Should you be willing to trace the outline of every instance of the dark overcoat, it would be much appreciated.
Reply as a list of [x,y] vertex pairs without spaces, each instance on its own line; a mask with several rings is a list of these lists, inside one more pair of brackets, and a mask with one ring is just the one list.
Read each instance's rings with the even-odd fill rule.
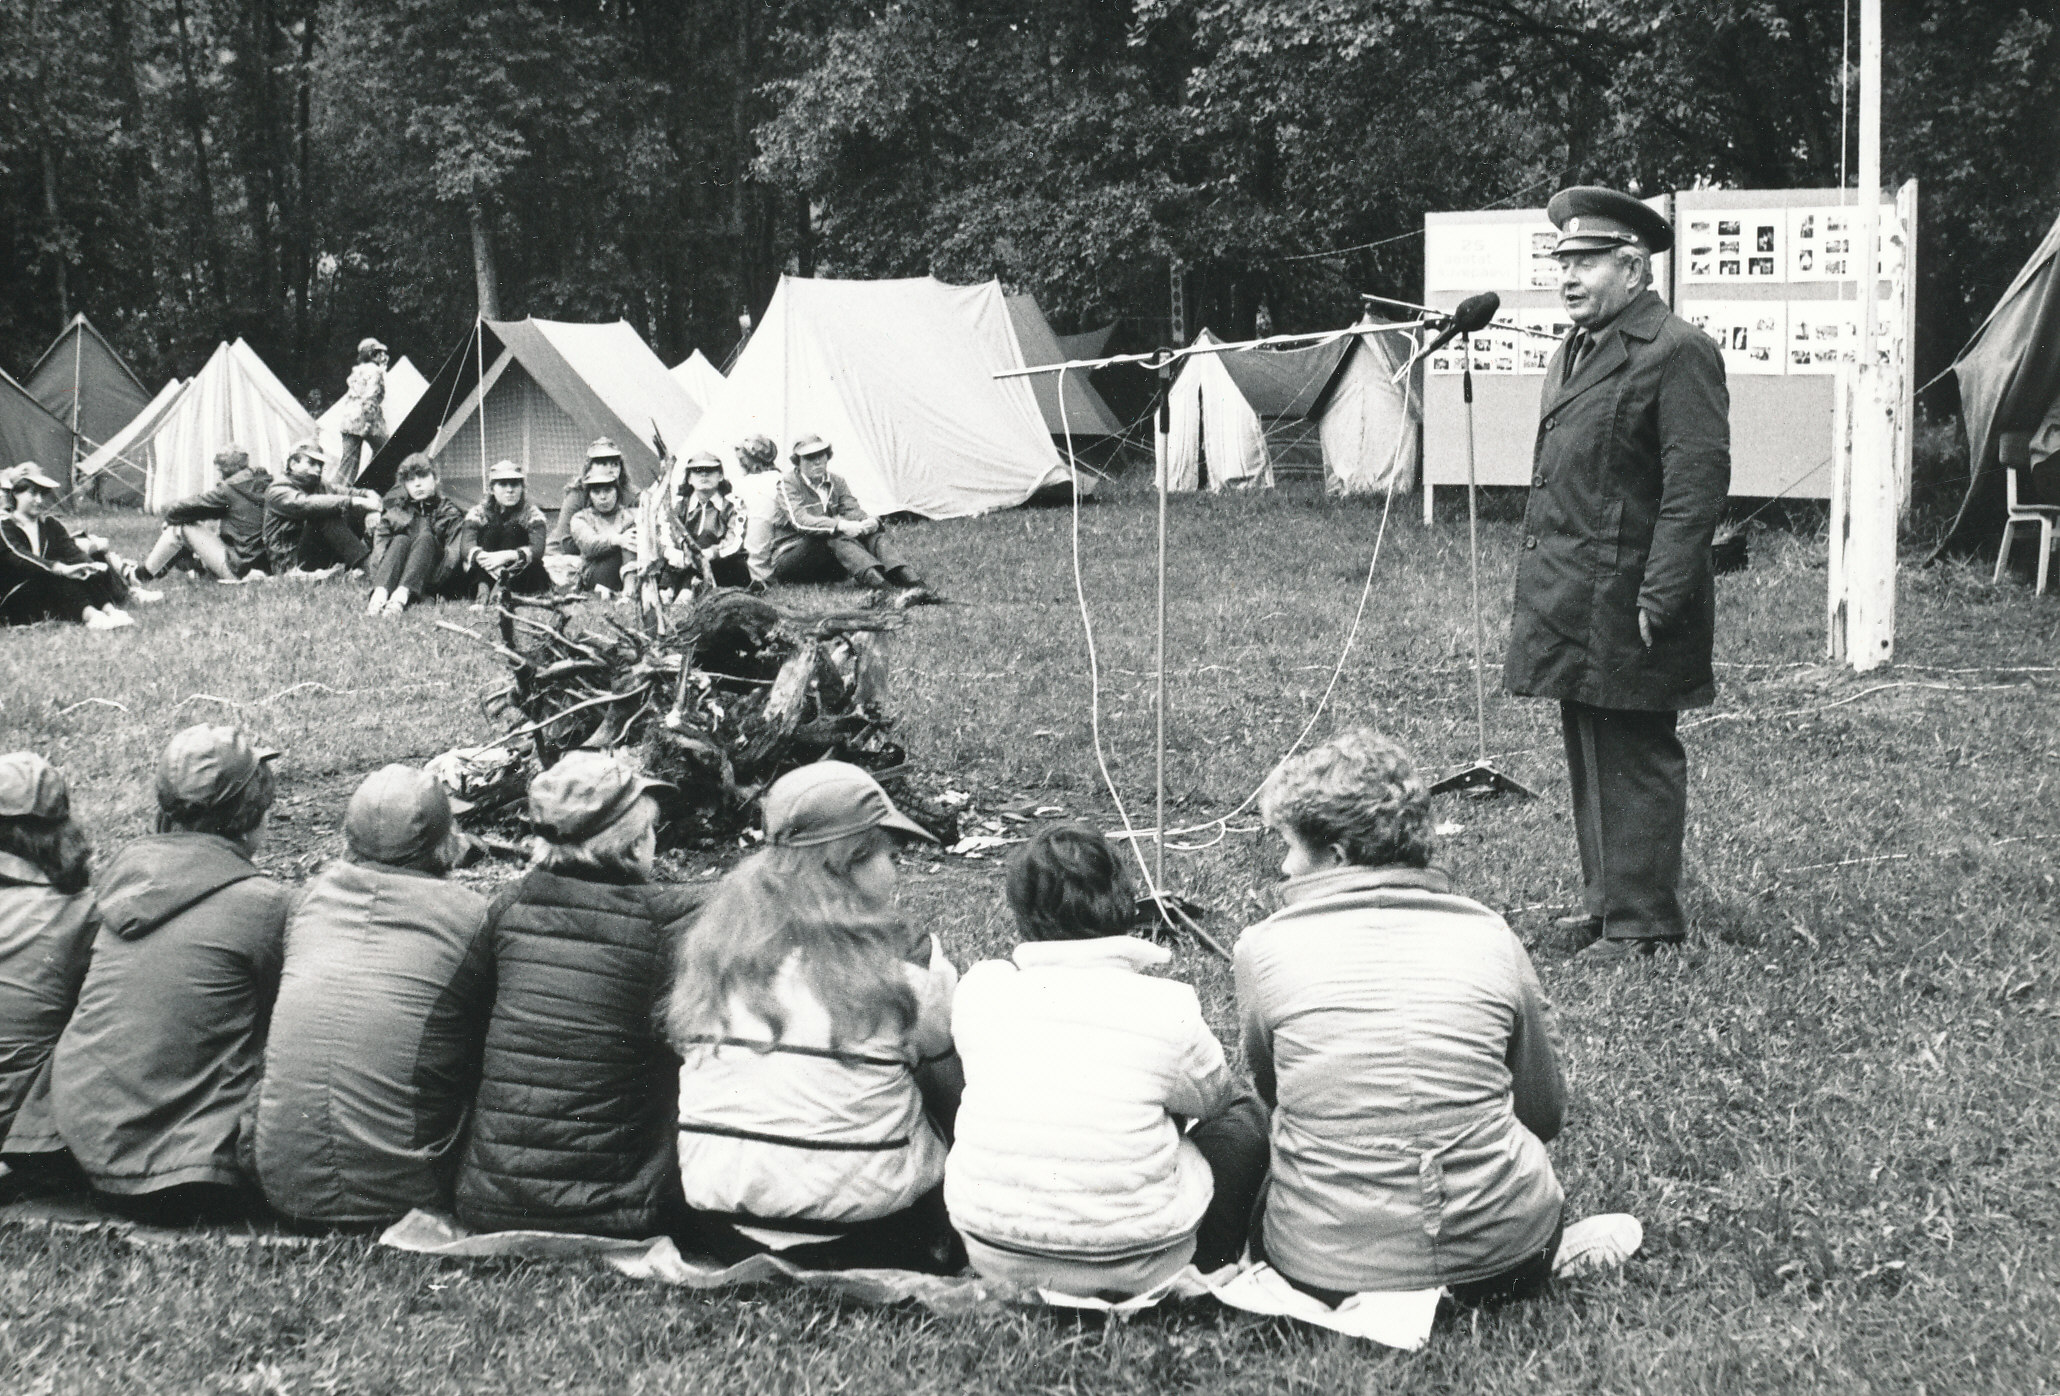
[[[1571,381],[1565,376],[1569,345],[1561,345],[1548,370],[1518,566],[1505,685],[1512,694],[1555,698],[1603,708],[1664,711],[1709,705],[1714,697],[1712,658],[1714,613],[1713,534],[1728,494],[1730,470],[1728,395],[1720,350],[1708,336],[1672,313],[1658,295],[1648,289],[1602,331]],[[1639,610],[1650,612],[1656,633],[1649,651],[1640,639]]]

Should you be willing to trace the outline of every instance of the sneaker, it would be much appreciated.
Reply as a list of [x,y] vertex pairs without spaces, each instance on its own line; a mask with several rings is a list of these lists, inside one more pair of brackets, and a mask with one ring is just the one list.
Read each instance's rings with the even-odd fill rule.
[[270,574],[262,568],[252,568],[241,580],[245,582],[253,583],[269,580]]
[[1595,941],[1579,952],[1576,958],[1578,963],[1608,966],[1628,964],[1639,960],[1650,959],[1662,948],[1674,949],[1680,942],[1672,938],[1652,937],[1605,937]]
[[378,616],[384,614],[388,605],[388,595],[384,588],[374,588],[368,599],[365,612],[366,616]]
[[164,598],[163,592],[136,586],[131,586],[129,593],[129,599],[140,604],[154,604],[162,602]]
[[897,609],[906,610],[916,606],[945,604],[943,598],[926,585],[918,584],[904,589],[894,595],[890,604]]
[[1587,1217],[1565,1227],[1553,1267],[1554,1278],[1563,1279],[1618,1267],[1642,1247],[1643,1227],[1636,1217],[1624,1212]]
[[82,622],[86,628],[96,630],[110,630],[129,627],[135,624],[132,617],[117,608],[111,606],[102,608],[86,608]]
[[403,615],[409,604],[408,599],[396,596],[388,598],[383,609],[383,615],[394,617]]

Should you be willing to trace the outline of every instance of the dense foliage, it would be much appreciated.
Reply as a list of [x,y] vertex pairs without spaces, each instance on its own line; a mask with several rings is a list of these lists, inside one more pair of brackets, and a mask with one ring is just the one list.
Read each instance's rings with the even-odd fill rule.
[[[1365,289],[1407,295],[1418,285],[1423,211],[1539,201],[1555,184],[1834,186],[1852,159],[1841,119],[1842,0],[791,0],[0,0],[0,366],[22,372],[73,310],[87,310],[150,381],[195,369],[218,338],[244,334],[296,389],[338,390],[356,338],[373,332],[429,368],[489,296],[502,314],[630,319],[669,361],[698,346],[720,363],[783,272],[993,278],[1037,292],[1062,330],[1119,319],[1134,344],[1167,336],[1169,264],[1183,266],[1189,326],[1247,331],[1264,305],[1277,327],[1338,322]],[[1887,172],[1924,181],[1920,373],[1936,371],[1999,291],[2060,203],[2060,42],[2050,6],[2026,0],[1888,0]]]

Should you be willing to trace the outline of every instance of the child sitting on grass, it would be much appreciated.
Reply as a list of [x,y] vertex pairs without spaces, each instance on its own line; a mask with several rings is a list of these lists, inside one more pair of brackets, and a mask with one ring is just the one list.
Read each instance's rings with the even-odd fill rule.
[[961,1082],[951,1040],[951,1002],[957,973],[932,935],[914,934],[892,907],[897,837],[931,838],[898,810],[868,773],[845,763],[826,760],[783,776],[764,797],[767,847],[727,875],[686,936],[668,1010],[672,1040],[680,1055],[679,1164],[685,1203],[700,1214],[684,1243],[728,1263],[768,1251],[808,1268],[889,1267],[951,1273],[960,1261],[941,1198],[947,1142]]
[[1172,959],[1170,950],[1132,934],[1139,911],[1117,850],[1097,831],[1064,825],[1040,832],[1010,863],[1007,900],[1025,940],[1007,961],[984,961],[967,971],[954,1004],[954,1023],[967,1084],[946,1174],[946,1201],[975,1269],[988,1278],[1072,1294],[1127,1297],[1151,1290],[1192,1262],[1206,1273],[1237,1260],[1267,1163],[1266,1117],[1258,1101],[1233,1075],[1189,985],[1149,975]]
[[1561,1128],[1566,1091],[1546,1026],[1544,998],[1528,955],[1499,915],[1454,891],[1446,874],[1431,867],[1430,797],[1407,754],[1387,737],[1359,728],[1280,763],[1259,795],[1262,820],[1286,842],[1284,909],[1243,933],[1234,956],[1244,1046],[1261,1095],[1272,1105],[1272,1173],[1251,1247],[1291,1284],[1334,1307],[1358,1292],[1447,1289],[1460,1305],[1528,1295],[1557,1271],[1620,1260],[1638,1247],[1639,1224],[1621,1213],[1563,1227],[1563,1195],[1544,1147]]

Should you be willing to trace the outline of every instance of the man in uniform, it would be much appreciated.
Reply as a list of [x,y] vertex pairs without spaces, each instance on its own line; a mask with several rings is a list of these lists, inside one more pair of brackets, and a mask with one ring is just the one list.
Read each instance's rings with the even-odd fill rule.
[[1710,338],[1673,314],[1651,287],[1651,258],[1673,244],[1670,225],[1644,203],[1612,190],[1578,186],[1555,194],[1547,210],[1557,228],[1561,299],[1576,328],[1548,367],[1519,563],[1505,685],[1514,695],[1556,698],[1560,703],[1584,890],[1583,911],[1558,923],[1590,960],[1622,961],[1683,940],[1686,928],[1678,892],[1686,807],[1686,761],[1676,730],[1678,711],[1713,702],[1714,576],[1709,548],[1730,484],[1728,396],[1720,351]]

